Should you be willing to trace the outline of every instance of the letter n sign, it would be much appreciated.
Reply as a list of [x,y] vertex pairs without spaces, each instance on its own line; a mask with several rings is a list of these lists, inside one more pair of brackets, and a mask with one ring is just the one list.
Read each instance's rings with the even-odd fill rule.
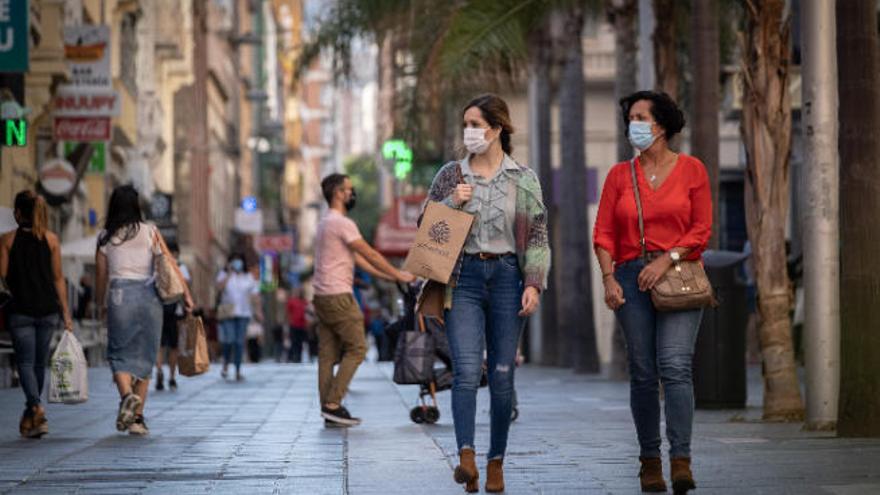
[[29,48],[28,44],[29,28],[29,0],[0,0],[0,72],[14,73],[25,72],[29,71]]

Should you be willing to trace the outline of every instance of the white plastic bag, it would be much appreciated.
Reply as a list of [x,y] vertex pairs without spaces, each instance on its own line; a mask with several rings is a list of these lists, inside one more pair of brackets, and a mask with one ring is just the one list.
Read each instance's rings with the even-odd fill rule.
[[48,397],[49,402],[56,403],[75,404],[87,401],[88,397],[88,366],[81,345],[71,331],[64,331],[60,341],[50,360],[50,379]]

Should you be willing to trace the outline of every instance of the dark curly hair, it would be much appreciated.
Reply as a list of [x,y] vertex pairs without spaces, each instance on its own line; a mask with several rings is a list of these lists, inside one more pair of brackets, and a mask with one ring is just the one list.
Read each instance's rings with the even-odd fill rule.
[[628,134],[629,117],[629,113],[632,107],[637,101],[644,100],[651,102],[650,112],[657,124],[665,130],[665,138],[669,141],[684,128],[686,121],[683,113],[673,99],[666,92],[644,91],[639,91],[619,100],[624,126],[624,132]]

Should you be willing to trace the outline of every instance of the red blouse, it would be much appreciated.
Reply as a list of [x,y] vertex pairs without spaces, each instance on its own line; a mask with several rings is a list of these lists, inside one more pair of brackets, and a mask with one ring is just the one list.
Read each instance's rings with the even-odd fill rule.
[[[636,158],[636,170],[644,218],[647,251],[667,251],[675,247],[689,248],[691,252],[686,259],[697,260],[706,247],[711,234],[712,208],[710,187],[705,167],[697,158],[680,153],[678,160],[666,179],[656,191],[652,189],[644,175],[638,158]],[[603,188],[593,234],[594,247],[600,247],[610,253],[616,264],[638,258],[641,254],[638,214],[633,191],[629,161],[616,164],[609,172]]]

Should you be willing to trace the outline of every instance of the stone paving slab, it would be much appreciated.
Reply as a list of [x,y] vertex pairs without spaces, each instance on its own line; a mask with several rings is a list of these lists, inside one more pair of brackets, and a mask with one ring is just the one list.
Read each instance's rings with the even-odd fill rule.
[[[458,494],[463,490],[450,479],[456,458],[448,391],[438,395],[442,415],[437,425],[414,425],[409,419],[409,408],[416,404],[418,387],[393,385],[390,365],[366,363],[358,373],[347,402],[353,413],[364,418],[364,425],[350,429],[325,429],[318,410],[315,365],[247,365],[244,383],[224,382],[216,369],[200,377],[179,379],[180,390],[151,393],[146,416],[152,432],[148,438],[132,437],[115,432],[116,393],[108,369],[90,369],[90,401],[77,406],[48,405],[51,434],[38,441],[18,439],[17,424],[23,400],[20,390],[0,390],[0,493],[189,494]],[[517,371],[520,417],[512,428],[505,468],[508,493],[567,494],[637,494],[637,449],[628,404],[628,384],[556,369],[525,367]],[[741,411],[697,411],[694,436],[694,469],[701,494],[812,494],[859,495],[880,493],[880,439],[838,439],[827,433],[804,432],[799,425],[767,424],[754,420],[760,416],[760,381],[752,376],[748,409]],[[488,440],[488,392],[479,390],[476,443],[482,471]]]

